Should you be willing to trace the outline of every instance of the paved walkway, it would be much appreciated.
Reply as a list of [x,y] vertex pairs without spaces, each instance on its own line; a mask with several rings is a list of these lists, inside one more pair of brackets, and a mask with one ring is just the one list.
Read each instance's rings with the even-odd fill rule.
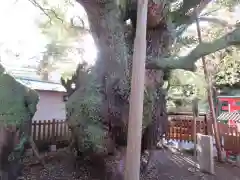
[[233,180],[240,180],[240,168],[232,166],[233,165],[227,164],[216,164],[215,169],[216,175],[205,174],[198,171],[196,172],[195,173],[193,167],[194,163],[192,157],[178,152],[177,153],[173,153],[168,150],[162,151],[163,150],[159,151],[155,151],[153,157],[154,155],[153,160],[149,166],[148,174],[143,177],[142,178],[142,179],[147,180],[147,179],[156,180],[228,180],[226,179]]

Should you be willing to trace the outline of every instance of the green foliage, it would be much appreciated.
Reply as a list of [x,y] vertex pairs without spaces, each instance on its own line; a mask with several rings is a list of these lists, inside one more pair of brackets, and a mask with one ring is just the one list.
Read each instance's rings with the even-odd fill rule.
[[[38,102],[38,96],[36,92],[32,90],[29,89],[23,85],[17,82],[13,77],[6,73],[0,73],[0,98],[1,102],[0,111],[0,122],[5,123],[18,125],[18,126],[25,121],[29,120],[29,115],[28,113],[34,114],[36,110],[36,105]],[[27,102],[30,107],[29,112],[26,110],[25,104]]]
[[193,36],[180,36],[176,41],[172,49],[172,55],[176,55],[179,54],[179,53],[183,47],[188,48],[192,47],[192,46],[197,44],[198,42],[197,38]]
[[[74,92],[69,98],[66,104],[67,111],[68,115],[67,114],[68,119],[67,121],[72,128],[73,126],[75,134],[77,134],[80,147],[80,150],[86,152],[91,151],[98,152],[102,152],[106,150],[106,145],[104,140],[106,135],[105,136],[106,131],[103,126],[102,108],[107,104],[102,105],[102,95],[99,88],[98,84],[90,74],[89,75],[87,84],[81,87]],[[146,88],[144,92],[145,95],[144,100],[143,128],[143,129],[151,122],[152,118],[152,111],[154,99],[156,99],[156,93],[150,89]]]
[[69,71],[64,71],[61,75],[61,78],[62,76],[63,80],[67,80],[71,78],[73,76],[73,72]]
[[0,124],[3,125],[9,124],[14,125],[20,130],[20,143],[17,145],[12,153],[10,158],[14,159],[16,158],[20,158],[24,149],[24,146],[28,139],[30,135],[31,129],[28,129],[31,127],[32,119],[37,109],[37,105],[39,98],[37,92],[33,90],[26,87],[20,83],[15,80],[12,76],[10,76],[0,64]]
[[233,11],[233,8],[237,6],[238,4],[239,6],[240,1],[238,0],[216,0],[216,3],[221,6],[226,7],[231,11],[232,9]]
[[56,67],[57,62],[61,62],[64,57],[62,56],[64,55],[63,53],[65,49],[61,46],[58,45],[57,42],[52,42],[46,45],[46,50],[47,51],[43,52],[43,56],[38,65],[37,69],[37,73],[40,75],[48,74],[48,73],[53,71],[57,69],[57,65]]
[[[65,12],[62,12],[62,9],[58,8],[53,8],[54,10],[54,15],[51,15],[50,13],[51,19],[43,22],[40,22],[39,26],[41,29],[43,34],[50,39],[53,39],[59,42],[65,42],[68,40],[73,40],[69,37],[76,37],[78,34],[78,30],[72,26],[71,22],[66,21]],[[55,17],[55,14],[57,14],[58,17]]]
[[104,149],[103,145],[104,135],[104,131],[101,122],[100,112],[101,100],[101,96],[97,84],[89,74],[88,83],[83,87],[74,92],[69,98],[66,104],[66,107],[68,115],[68,122],[76,131],[82,142],[78,143],[84,147],[80,148],[84,151],[92,150],[96,152],[100,152]]
[[[207,62],[208,66],[210,67],[214,85],[218,87],[218,88],[222,88],[226,86],[238,86],[240,80],[239,77],[239,67],[240,63],[239,58],[240,58],[239,54],[240,52],[238,47],[237,46],[235,47],[229,47],[223,50],[214,53],[208,56],[207,57],[208,61]],[[229,32],[229,27],[219,26],[215,25],[217,24],[211,24],[212,28],[210,28],[207,30],[203,31],[203,36],[205,40],[210,41],[219,37]],[[234,3],[227,6],[226,4],[222,4],[224,5],[224,7],[236,6],[233,4],[237,2],[230,0],[225,2],[221,1],[221,3],[231,3],[229,2]],[[227,15],[231,14],[231,12],[226,12]]]
[[168,93],[168,107],[169,111],[174,111],[174,109],[179,108],[186,108],[191,109],[191,105],[192,101],[196,96],[200,99],[201,99],[206,96],[206,85],[204,79],[198,74],[187,71],[181,70],[174,70],[173,72],[172,70],[168,83],[168,88],[169,86]]
[[76,45],[76,41],[81,42],[81,35],[85,33],[85,32],[81,30],[73,24],[72,17],[71,18],[67,16],[67,12],[73,8],[73,2],[65,0],[60,3],[55,4],[48,0],[42,0],[40,5],[41,5],[44,19],[37,22],[42,33],[46,37],[48,41],[45,48],[46,49],[43,53],[43,58],[41,59],[37,68],[39,74],[48,73],[60,68],[59,64],[77,64],[73,62],[78,60],[77,59],[69,58],[69,54],[79,54],[80,58],[83,51],[82,47],[79,47],[80,43]]
[[[191,111],[191,100],[193,96],[198,96],[202,101],[200,100],[201,106],[205,106],[207,100],[206,86],[203,68],[201,61],[197,62],[198,70],[197,74],[193,75],[192,73],[187,72],[183,73],[182,70],[175,70],[172,72],[169,81],[170,87],[168,92],[169,98],[168,104],[170,109],[174,107],[181,107],[188,106]],[[208,69],[209,69],[214,85],[221,88],[225,86],[239,86],[239,51],[237,47],[229,47],[224,50],[218,51],[207,56],[206,57]],[[209,23],[209,27],[204,28],[201,29],[203,41],[211,42],[228,33],[233,29],[228,27],[222,25],[224,24]],[[209,8],[208,12],[213,12],[213,14],[217,15],[215,10],[220,9],[224,10],[227,17],[231,16],[230,10],[239,2],[232,0],[224,1],[218,0]],[[181,37],[177,39],[179,39],[174,47],[174,53],[178,53],[182,48],[188,48],[194,45],[198,44],[197,37],[193,37],[190,35],[184,37],[194,40],[186,43],[184,43],[184,39]],[[192,94],[191,96],[187,96],[188,94]],[[187,77],[183,74],[188,74]],[[190,88],[189,85],[194,85]],[[195,93],[193,87],[195,87]],[[212,14],[210,13],[204,13],[207,14]],[[176,73],[178,71],[181,73]]]
[[144,104],[143,108],[144,106],[143,115],[143,129],[151,122],[152,116],[152,111],[154,100],[154,98],[155,94],[153,90],[151,89],[146,88],[144,92]]
[[221,87],[228,86],[234,86],[239,85],[240,79],[240,61],[239,50],[235,48],[231,48],[231,51],[225,57],[220,59],[220,66],[216,74],[215,75],[215,85],[221,88]]

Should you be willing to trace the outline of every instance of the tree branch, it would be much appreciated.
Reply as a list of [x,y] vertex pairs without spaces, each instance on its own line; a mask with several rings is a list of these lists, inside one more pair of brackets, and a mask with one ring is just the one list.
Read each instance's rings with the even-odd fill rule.
[[199,15],[203,16],[207,16],[212,14],[220,10],[222,7],[218,7],[218,8],[213,9],[209,11]]
[[186,56],[180,57],[176,57],[164,58],[159,60],[153,61],[149,60],[149,63],[146,64],[146,68],[149,69],[183,69],[187,70],[194,71],[196,67],[195,67],[194,63],[200,58],[202,57],[220,50],[232,45],[239,45],[240,43],[240,27],[237,27],[236,29],[229,33],[217,39],[212,42],[206,43],[207,42],[199,44],[196,48],[195,48]]
[[[199,15],[203,9],[212,1],[210,0],[195,0],[191,1],[185,0],[182,6],[178,11],[172,12],[173,21],[172,21],[176,27],[177,28],[176,37],[181,36],[184,31],[194,22],[196,17],[195,18],[196,10]],[[192,11],[189,10],[193,9],[192,10]]]
[[212,17],[199,17],[200,22],[201,21],[205,21],[213,23],[218,24],[225,27],[232,27],[234,26],[230,24],[226,21],[218,18]]
[[185,25],[189,25],[193,23],[195,19],[195,11],[199,12],[199,13],[212,1],[210,0],[194,0],[188,1],[190,0],[184,0],[182,5],[181,8],[176,11],[172,12],[173,22],[174,23],[176,27],[178,27],[185,24]]
[[[91,33],[91,31],[89,27],[86,27],[84,20],[82,18],[78,16],[75,16],[71,18],[70,21],[71,27],[76,28],[76,29],[81,30],[82,33]],[[79,23],[81,24],[76,24],[76,22],[74,20],[75,17],[75,20],[79,20],[80,22]]]
[[62,24],[64,21],[63,19],[58,16],[56,12],[52,9],[48,9],[44,8],[35,0],[28,0],[29,2],[33,4],[33,5],[41,10],[44,14],[45,15],[49,18],[50,22],[51,25],[51,19],[52,21],[51,15],[50,17],[49,12],[53,13],[55,18],[59,20],[59,22],[60,20]]

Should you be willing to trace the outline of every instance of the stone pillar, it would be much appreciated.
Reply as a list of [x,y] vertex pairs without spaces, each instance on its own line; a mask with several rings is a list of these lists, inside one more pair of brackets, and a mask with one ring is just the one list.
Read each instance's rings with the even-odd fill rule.
[[236,164],[239,168],[240,166],[240,155],[238,154],[237,157]]
[[197,158],[199,163],[200,169],[203,172],[207,172],[213,174],[214,174],[214,164],[213,147],[213,140],[212,136],[204,135],[198,133],[197,136]]

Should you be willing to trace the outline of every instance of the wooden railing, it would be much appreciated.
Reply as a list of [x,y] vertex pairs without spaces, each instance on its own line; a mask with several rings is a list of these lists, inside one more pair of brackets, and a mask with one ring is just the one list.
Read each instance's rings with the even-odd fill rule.
[[32,137],[36,144],[46,144],[46,143],[50,144],[54,144],[61,141],[66,141],[68,140],[70,136],[70,132],[66,123],[65,120],[56,120],[55,119],[51,120],[33,121],[32,126]]

